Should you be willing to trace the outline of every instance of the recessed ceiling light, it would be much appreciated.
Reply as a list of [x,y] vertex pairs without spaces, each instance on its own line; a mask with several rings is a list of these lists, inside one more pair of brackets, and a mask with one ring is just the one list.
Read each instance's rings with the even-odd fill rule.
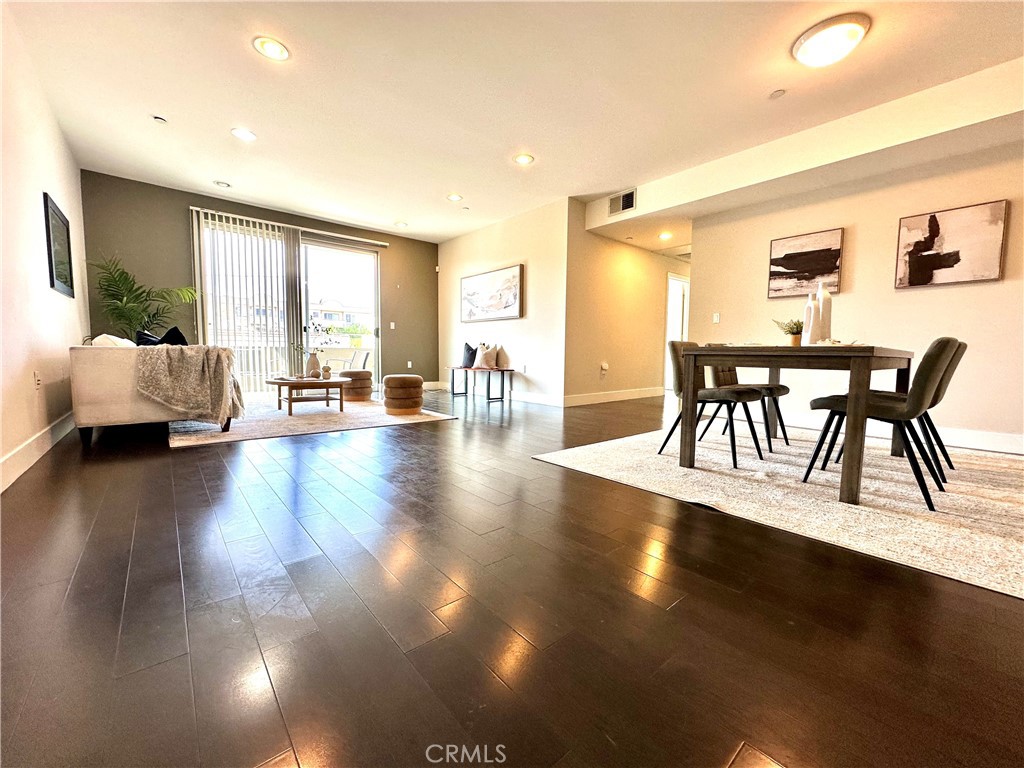
[[634,238],[631,236],[629,236],[624,239],[627,241],[633,241]]
[[452,193],[446,196],[449,201],[456,202],[460,201],[464,198],[462,196],[456,193]]
[[461,208],[463,209],[461,210],[465,211],[469,211],[471,209],[467,206],[465,206]]
[[403,228],[403,229],[408,227],[407,223],[403,221],[395,221],[395,226],[399,228]]
[[218,180],[213,182],[215,183],[214,184],[219,187],[224,188],[230,188],[231,184],[227,182]]
[[669,232],[663,232],[659,234],[659,239],[665,241],[671,239],[673,235]]
[[251,142],[255,141],[257,137],[255,133],[244,127],[238,127],[231,129],[231,134],[237,138],[245,142]]
[[520,165],[525,166],[533,163],[535,159],[532,155],[524,153],[514,156],[514,162]]
[[283,43],[273,38],[264,36],[260,36],[253,40],[253,46],[262,55],[273,60],[280,61],[288,59],[290,54],[288,50]]
[[788,92],[784,89],[778,89],[771,92],[768,97],[771,100],[775,100],[781,98]]
[[833,17],[817,24],[806,31],[797,39],[792,48],[792,55],[802,64],[815,68],[827,66],[837,62],[846,57],[862,40],[871,26],[871,18],[864,13],[850,13]]
[[162,116],[158,115],[152,115],[151,118],[156,122],[161,124],[165,124],[168,122],[166,118]]

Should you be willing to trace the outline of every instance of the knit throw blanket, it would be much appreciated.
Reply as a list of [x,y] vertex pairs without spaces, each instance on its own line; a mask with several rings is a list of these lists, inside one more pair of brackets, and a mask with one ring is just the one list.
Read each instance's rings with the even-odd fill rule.
[[245,414],[240,386],[233,376],[233,352],[227,347],[162,345],[139,347],[137,358],[137,388],[142,395],[181,413],[181,420],[193,420],[223,424],[228,417],[240,418]]

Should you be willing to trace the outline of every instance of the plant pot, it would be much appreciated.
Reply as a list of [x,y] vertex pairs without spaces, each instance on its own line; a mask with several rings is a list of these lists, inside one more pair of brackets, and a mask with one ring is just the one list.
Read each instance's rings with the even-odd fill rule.
[[801,340],[802,338],[800,334],[789,335],[789,345],[795,347],[801,346]]

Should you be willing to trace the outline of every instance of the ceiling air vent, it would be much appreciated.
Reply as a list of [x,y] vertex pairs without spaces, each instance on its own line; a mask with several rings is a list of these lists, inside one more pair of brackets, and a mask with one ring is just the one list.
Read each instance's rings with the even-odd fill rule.
[[636,188],[614,195],[609,198],[609,215],[613,215],[634,209],[636,206]]

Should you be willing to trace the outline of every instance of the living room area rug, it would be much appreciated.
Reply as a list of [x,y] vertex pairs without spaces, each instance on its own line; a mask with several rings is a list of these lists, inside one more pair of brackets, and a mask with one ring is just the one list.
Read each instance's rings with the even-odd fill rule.
[[775,453],[768,454],[762,438],[765,461],[758,461],[745,426],[737,425],[738,470],[732,468],[728,438],[710,433],[697,445],[696,468],[688,469],[678,466],[678,432],[660,457],[657,452],[666,433],[657,431],[539,455],[533,458],[687,502],[708,506],[724,513],[1018,597],[1024,597],[1024,456],[954,449],[949,450],[956,470],[948,470],[945,494],[929,486],[937,512],[928,511],[906,458],[889,456],[888,441],[868,438],[860,506],[838,501],[840,466],[833,462],[822,472],[820,460],[806,485],[800,482],[818,435],[805,430],[790,429],[790,447],[775,439]]
[[229,432],[222,432],[220,427],[214,424],[192,421],[170,422],[169,427],[169,444],[172,449],[270,438],[451,420],[457,418],[426,410],[414,415],[388,415],[381,401],[345,401],[343,412],[339,412],[337,402],[332,403],[329,408],[320,403],[308,403],[294,404],[294,415],[288,416],[287,409],[277,410],[276,399],[250,395],[246,397],[246,413],[244,418],[233,420]]

